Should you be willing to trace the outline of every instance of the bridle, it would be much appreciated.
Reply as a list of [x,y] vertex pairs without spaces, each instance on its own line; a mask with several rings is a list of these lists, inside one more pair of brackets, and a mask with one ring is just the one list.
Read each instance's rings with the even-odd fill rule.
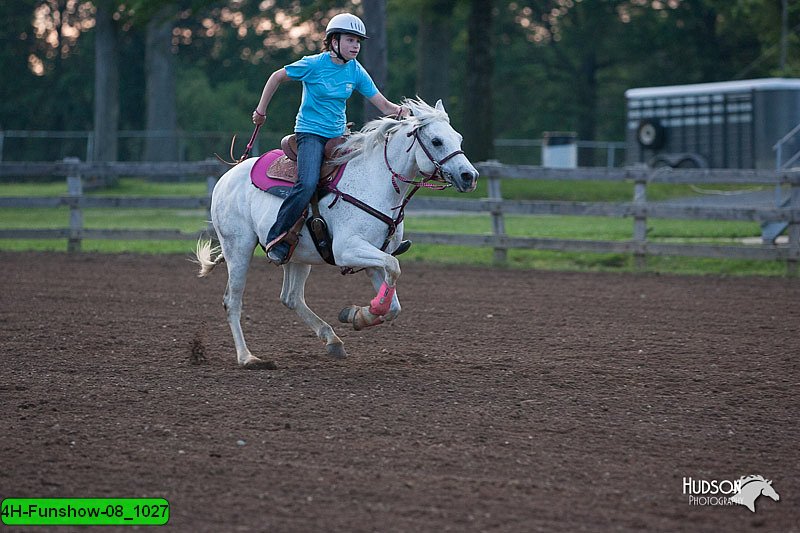
[[[417,142],[429,160],[434,166],[434,173],[428,174],[420,171],[419,174],[423,176],[422,180],[417,181],[412,178],[408,178],[396,172],[392,167],[388,158],[388,146],[390,138],[390,134],[386,133],[384,145],[384,157],[385,163],[392,176],[392,184],[398,195],[400,191],[397,180],[414,186],[413,194],[421,187],[437,190],[442,190],[452,185],[444,179],[442,165],[454,157],[465,153],[461,150],[456,150],[446,156],[440,160],[437,160],[419,138],[419,130],[424,126],[420,126],[406,134],[408,138],[413,136],[412,142],[406,150],[407,154]],[[440,182],[441,185],[430,183],[432,181]]]
[[[394,217],[390,217],[349,194],[341,192],[336,186],[330,187],[327,190],[336,196],[328,208],[332,207],[340,198],[352,204],[385,223],[388,227],[386,239],[380,249],[385,252],[400,223],[404,220],[406,206],[417,191],[424,187],[434,190],[442,190],[452,186],[444,177],[442,165],[458,155],[464,154],[463,150],[456,150],[439,160],[435,158],[419,137],[419,130],[425,126],[420,126],[405,135],[413,138],[405,153],[410,152],[416,142],[434,166],[434,171],[431,173],[419,172],[423,179],[417,180],[413,177],[409,178],[395,171],[392,167],[388,157],[388,146],[391,136],[390,132],[385,135],[384,146],[384,161],[392,177],[392,185],[397,194],[401,193],[397,180],[410,185],[403,197],[402,203],[391,210],[397,212]],[[358,272],[346,266],[341,272],[345,274]]]

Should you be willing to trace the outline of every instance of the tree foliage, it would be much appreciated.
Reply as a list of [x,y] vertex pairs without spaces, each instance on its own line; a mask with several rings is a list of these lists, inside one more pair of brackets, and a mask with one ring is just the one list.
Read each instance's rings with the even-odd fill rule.
[[[800,76],[800,2],[789,2],[786,64],[781,69],[781,0],[531,0],[386,0],[388,74],[384,94],[393,101],[422,92],[428,100],[445,99],[455,127],[470,130],[470,117],[489,112],[491,131],[469,132],[469,143],[480,133],[493,137],[538,137],[546,130],[575,130],[582,139],[617,140],[624,135],[624,91],[632,87],[716,81],[771,76]],[[184,130],[241,130],[249,127],[249,115],[270,72],[300,57],[319,50],[326,21],[342,9],[363,14],[362,0],[173,0],[169,14],[163,11],[164,2],[153,0],[103,0],[112,4],[119,35],[119,129],[146,128],[145,37],[147,24],[156,16],[170,17],[176,81],[177,127]],[[7,129],[91,130],[93,126],[95,27],[95,0],[17,0],[0,3],[0,62],[4,83],[0,85],[0,127]],[[290,131],[300,98],[300,84],[285,84],[272,103],[267,128]],[[470,42],[470,18],[474,4],[489,8],[483,14],[491,33],[483,37],[487,51]],[[489,76],[490,98],[474,93],[476,76]],[[360,119],[362,111],[350,104],[351,119]]]

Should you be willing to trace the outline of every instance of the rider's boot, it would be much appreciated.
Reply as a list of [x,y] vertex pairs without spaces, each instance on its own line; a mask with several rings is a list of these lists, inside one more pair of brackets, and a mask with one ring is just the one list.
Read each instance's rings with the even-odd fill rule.
[[284,232],[264,247],[269,261],[278,265],[282,265],[288,262],[292,255],[298,243],[301,229],[305,220],[306,212],[304,212],[288,231]]
[[267,256],[270,262],[274,263],[277,265],[282,265],[288,262],[289,256],[290,246],[286,241],[281,241],[272,246],[267,253]]

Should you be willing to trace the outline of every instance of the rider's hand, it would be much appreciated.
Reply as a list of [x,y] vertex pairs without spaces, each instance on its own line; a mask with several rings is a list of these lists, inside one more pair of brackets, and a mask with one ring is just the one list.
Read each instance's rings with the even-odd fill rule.
[[266,116],[265,114],[261,114],[256,108],[253,112],[252,116],[252,120],[254,124],[259,125],[263,124],[265,122]]

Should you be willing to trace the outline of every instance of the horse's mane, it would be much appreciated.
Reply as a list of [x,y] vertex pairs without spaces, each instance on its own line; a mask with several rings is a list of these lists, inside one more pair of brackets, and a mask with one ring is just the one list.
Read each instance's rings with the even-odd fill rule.
[[751,475],[747,476],[742,476],[740,479],[741,487],[753,481],[761,481],[766,483],[771,484],[771,480],[766,479],[761,475]]
[[399,120],[391,117],[380,117],[365,124],[361,130],[350,134],[345,142],[338,148],[342,155],[336,158],[336,163],[344,163],[382,144],[387,134],[391,135],[404,126],[410,125],[413,131],[435,121],[442,120],[449,123],[449,117],[445,111],[432,107],[419,97],[415,99],[406,98],[402,100],[402,105],[411,109],[411,114],[408,118]]

